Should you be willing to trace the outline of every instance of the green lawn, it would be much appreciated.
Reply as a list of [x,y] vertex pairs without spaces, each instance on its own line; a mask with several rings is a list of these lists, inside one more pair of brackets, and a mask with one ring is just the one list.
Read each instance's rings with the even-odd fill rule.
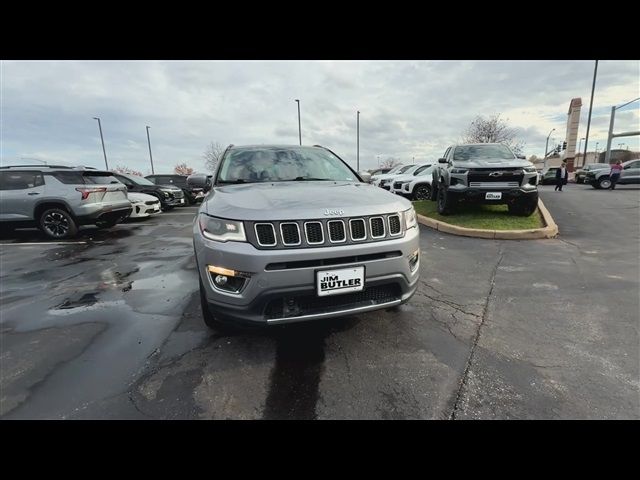
[[457,208],[455,213],[447,216],[443,216],[437,213],[436,201],[413,201],[416,212],[424,216],[458,226],[472,228],[498,230],[507,230],[532,229],[544,227],[544,223],[538,210],[528,217],[509,215],[507,205],[484,205],[460,204]]

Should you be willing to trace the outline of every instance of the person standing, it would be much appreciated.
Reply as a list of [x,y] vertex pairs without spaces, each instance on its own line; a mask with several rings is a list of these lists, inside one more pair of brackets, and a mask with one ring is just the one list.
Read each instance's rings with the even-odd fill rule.
[[562,186],[566,184],[568,180],[568,172],[566,168],[566,163],[563,162],[561,166],[561,167],[556,170],[556,184],[555,191],[562,191]]
[[611,190],[614,190],[617,182],[618,182],[622,170],[621,161],[617,160],[615,164],[611,166],[610,175],[611,186],[610,187]]

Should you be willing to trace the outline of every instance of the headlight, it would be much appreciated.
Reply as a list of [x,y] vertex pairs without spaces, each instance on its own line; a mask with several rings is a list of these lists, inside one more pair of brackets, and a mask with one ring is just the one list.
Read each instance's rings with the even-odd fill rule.
[[453,168],[450,172],[450,173],[455,174],[463,174],[467,173],[469,169],[463,168]]
[[536,173],[537,171],[538,170],[534,167],[533,166],[529,167],[524,167],[524,171],[527,173]]
[[417,220],[416,213],[414,207],[411,207],[411,208],[403,212],[405,221],[405,229],[407,230],[409,229],[417,226]]
[[199,217],[199,224],[201,232],[206,238],[222,242],[231,241],[237,241],[246,242],[246,238],[243,223],[238,221],[223,219],[201,214]]

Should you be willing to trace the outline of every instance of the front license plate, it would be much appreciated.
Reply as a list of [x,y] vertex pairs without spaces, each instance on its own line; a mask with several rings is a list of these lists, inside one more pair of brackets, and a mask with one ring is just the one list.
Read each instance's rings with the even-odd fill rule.
[[485,196],[485,199],[488,200],[500,200],[502,197],[502,192],[487,192]]
[[326,296],[352,292],[357,291],[363,291],[365,272],[364,266],[343,269],[316,271],[317,296]]
[[184,199],[180,199],[180,203],[183,204],[184,204]]

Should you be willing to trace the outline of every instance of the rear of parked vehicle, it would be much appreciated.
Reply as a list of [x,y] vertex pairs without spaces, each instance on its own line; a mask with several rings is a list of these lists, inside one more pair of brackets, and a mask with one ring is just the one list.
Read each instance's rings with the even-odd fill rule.
[[171,185],[180,188],[183,192],[188,205],[192,205],[203,200],[204,196],[204,189],[190,186],[187,181],[188,176],[175,174],[169,175],[154,174],[146,176],[147,179],[158,185]]
[[81,225],[93,224],[101,228],[111,227],[128,216],[132,208],[124,186],[114,178],[110,172],[79,168],[48,166],[50,167],[17,166],[0,168],[0,221],[5,228],[38,227],[50,238],[62,239],[74,236]]

